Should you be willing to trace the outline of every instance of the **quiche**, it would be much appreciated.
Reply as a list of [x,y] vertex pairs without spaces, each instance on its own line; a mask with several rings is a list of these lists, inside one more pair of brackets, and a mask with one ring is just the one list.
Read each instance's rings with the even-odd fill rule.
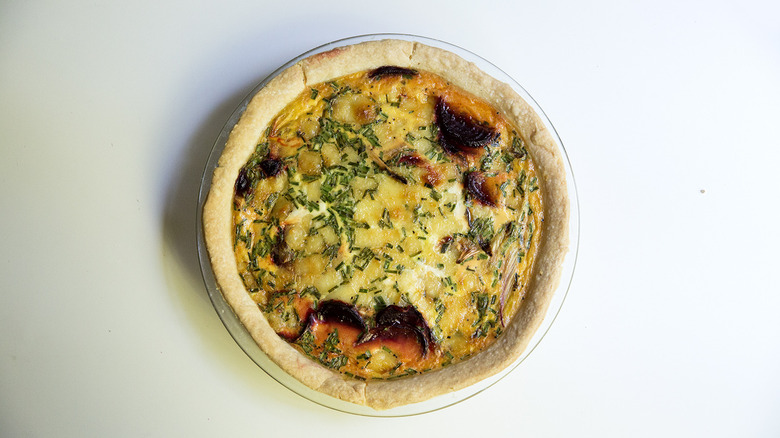
[[519,357],[542,320],[557,283],[568,243],[568,203],[564,168],[559,149],[537,115],[513,90],[452,53],[416,42],[387,40],[342,47],[306,58],[284,70],[256,94],[231,132],[214,174],[203,214],[205,239],[219,289],[258,345],[281,368],[311,388],[346,401],[381,409],[420,401],[473,384],[505,368]]

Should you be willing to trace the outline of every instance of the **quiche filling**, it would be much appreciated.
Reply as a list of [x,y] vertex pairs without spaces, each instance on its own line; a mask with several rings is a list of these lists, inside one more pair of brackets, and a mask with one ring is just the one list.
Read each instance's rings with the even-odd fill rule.
[[242,281],[276,333],[312,359],[347,376],[359,379],[391,379],[432,370],[469,358],[494,342],[521,306],[541,237],[542,201],[533,162],[517,129],[491,106],[433,74],[388,65],[312,86],[275,117],[235,182],[234,209],[234,251]]

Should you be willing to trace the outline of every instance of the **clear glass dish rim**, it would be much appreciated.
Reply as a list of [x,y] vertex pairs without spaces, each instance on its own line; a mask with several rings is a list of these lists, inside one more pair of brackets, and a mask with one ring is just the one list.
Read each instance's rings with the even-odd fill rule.
[[[567,152],[556,130],[540,106],[520,84],[498,67],[477,54],[447,42],[417,35],[394,33],[376,33],[343,38],[321,45],[295,57],[274,71],[263,80],[245,97],[225,123],[212,148],[201,178],[196,215],[196,236],[199,260],[203,281],[216,312],[231,336],[248,357],[272,378],[288,389],[311,402],[338,411],[357,415],[377,417],[399,417],[423,414],[446,408],[470,398],[491,387],[517,368],[536,348],[547,333],[560,312],[571,286],[579,250],[579,201],[573,172]],[[302,59],[337,47],[384,39],[398,39],[418,42],[447,50],[475,64],[488,74],[510,85],[537,113],[559,147],[563,157],[570,208],[569,229],[570,247],[563,266],[559,285],[547,309],[544,319],[521,356],[510,365],[498,373],[466,388],[422,402],[381,411],[343,401],[323,394],[306,386],[288,374],[266,356],[249,334],[224,298],[216,283],[205,244],[202,220],[202,211],[211,183],[211,178],[230,131],[246,108],[250,99],[271,80],[283,71]]]

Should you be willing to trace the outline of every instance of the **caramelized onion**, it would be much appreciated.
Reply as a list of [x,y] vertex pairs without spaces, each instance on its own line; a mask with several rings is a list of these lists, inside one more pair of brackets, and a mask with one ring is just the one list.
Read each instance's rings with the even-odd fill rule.
[[253,185],[253,179],[261,178],[263,179],[275,176],[283,169],[283,163],[280,159],[266,158],[260,162],[254,167],[242,167],[239,172],[235,185],[235,192],[236,196],[244,197],[252,191]]
[[399,342],[406,340],[415,340],[419,345],[421,353],[424,357],[433,347],[433,337],[429,327],[420,313],[413,306],[403,307],[394,305],[390,305],[381,310],[377,315],[375,319],[376,325],[370,332],[366,342],[370,342],[376,340],[393,340]]
[[499,302],[499,311],[498,318],[502,326],[505,326],[506,322],[505,305],[510,293],[515,289],[516,277],[518,270],[517,258],[519,251],[519,246],[515,243],[507,250],[502,263],[501,278]]
[[369,157],[376,163],[378,167],[386,172],[389,176],[403,184],[408,184],[407,179],[391,169],[385,161],[381,159],[372,148],[369,152]]
[[493,129],[477,122],[468,115],[457,112],[451,108],[449,104],[440,98],[437,102],[435,108],[436,123],[439,129],[439,142],[446,151],[452,154],[465,154],[469,155],[474,154],[486,145],[491,143],[498,137],[498,133]]
[[461,238],[458,242],[458,248],[460,253],[455,263],[462,263],[472,257],[476,255],[480,252],[480,247],[473,242],[465,238]]
[[251,188],[251,183],[248,177],[246,168],[242,168],[239,173],[238,177],[235,184],[235,192],[236,196],[244,197],[248,194]]
[[284,238],[284,229],[280,229],[277,235],[276,241],[271,251],[271,255],[272,261],[277,265],[282,266],[291,262],[295,259],[296,255],[295,251],[288,246]]
[[377,326],[389,328],[394,327],[411,329],[417,336],[424,354],[433,345],[431,332],[426,322],[420,313],[413,306],[403,307],[392,305],[384,308],[376,317]]
[[349,326],[364,331],[366,328],[366,324],[361,316],[353,305],[337,300],[325,300],[320,302],[315,314],[319,320],[327,322],[334,322]]
[[368,77],[371,79],[376,79],[385,77],[390,76],[405,76],[409,77],[417,75],[419,73],[417,71],[412,69],[396,66],[381,66],[369,72]]
[[498,197],[495,189],[491,191],[487,180],[482,172],[473,171],[465,174],[464,183],[464,187],[470,196],[483,204],[494,207],[498,204]]
[[259,165],[263,177],[267,178],[275,176],[282,170],[283,164],[281,160],[272,158],[267,158],[260,162]]

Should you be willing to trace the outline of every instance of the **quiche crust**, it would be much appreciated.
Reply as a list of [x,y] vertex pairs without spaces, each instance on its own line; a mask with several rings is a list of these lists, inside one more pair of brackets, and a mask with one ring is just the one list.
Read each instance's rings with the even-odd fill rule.
[[[422,401],[469,386],[506,368],[520,356],[541,323],[558,284],[564,258],[568,250],[568,229],[569,211],[563,158],[554,140],[532,108],[506,84],[494,79],[469,62],[447,51],[415,42],[395,40],[382,40],[342,47],[301,60],[274,78],[251,99],[246,109],[232,130],[213,175],[212,184],[203,210],[203,225],[206,244],[217,284],[225,299],[261,349],[286,372],[313,389],[339,399],[380,410]],[[350,379],[311,360],[278,335],[269,324],[256,302],[251,299],[240,277],[233,249],[233,200],[235,183],[241,168],[249,158],[270,121],[290,102],[312,85],[356,72],[377,68],[386,64],[431,72],[493,105],[519,130],[534,161],[544,205],[543,239],[539,244],[533,269],[523,304],[497,340],[485,350],[466,360],[438,370],[390,381],[366,381]]]

